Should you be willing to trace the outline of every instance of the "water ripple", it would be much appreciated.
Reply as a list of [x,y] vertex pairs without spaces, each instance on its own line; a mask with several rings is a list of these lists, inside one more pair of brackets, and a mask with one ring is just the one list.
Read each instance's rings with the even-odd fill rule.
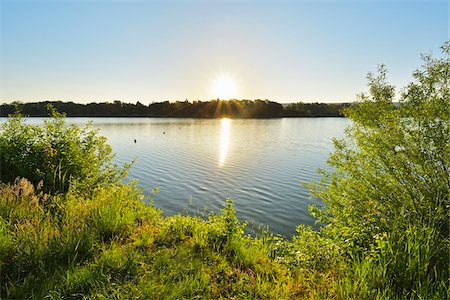
[[[119,120],[111,119],[94,119],[94,123],[107,138],[117,156],[115,160],[119,165],[136,159],[135,163],[129,171],[129,178],[138,179],[139,183],[154,200],[154,205],[163,209],[166,214],[186,213],[200,215],[210,211],[218,211],[223,207],[225,199],[230,197],[234,200],[238,218],[252,222],[250,228],[256,229],[260,224],[268,225],[271,231],[287,236],[294,235],[296,226],[302,223],[311,225],[315,222],[308,213],[308,205],[318,201],[310,199],[309,192],[301,185],[321,178],[315,171],[319,168],[328,168],[326,164],[329,153],[333,151],[331,137],[341,137],[349,121],[341,118],[330,118],[263,120],[232,120],[227,123],[220,120],[123,118]],[[161,191],[155,195],[151,192],[154,187],[158,187]]]

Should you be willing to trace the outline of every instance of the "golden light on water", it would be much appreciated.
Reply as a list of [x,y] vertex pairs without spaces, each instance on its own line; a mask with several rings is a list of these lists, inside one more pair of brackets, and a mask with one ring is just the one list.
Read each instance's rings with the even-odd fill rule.
[[230,134],[231,124],[231,120],[227,118],[225,118],[221,120],[221,125],[220,146],[219,166],[223,166],[225,162],[227,155],[229,146]]

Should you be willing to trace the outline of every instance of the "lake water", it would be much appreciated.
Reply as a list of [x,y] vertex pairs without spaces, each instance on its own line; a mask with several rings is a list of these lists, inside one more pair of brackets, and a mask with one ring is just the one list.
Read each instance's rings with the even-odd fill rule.
[[93,120],[94,126],[100,129],[117,155],[115,160],[120,164],[136,160],[129,172],[129,178],[137,179],[148,195],[154,187],[159,188],[159,193],[152,195],[154,206],[163,209],[165,214],[177,214],[206,215],[210,211],[220,211],[228,197],[233,199],[239,220],[248,220],[252,229],[260,225],[269,226],[269,231],[289,237],[295,233],[295,229],[298,224],[306,224],[313,225],[314,221],[308,211],[308,205],[312,203],[321,204],[317,200],[311,199],[309,193],[301,184],[320,180],[321,176],[316,173],[318,168],[329,169],[326,163],[329,153],[333,151],[332,138],[343,136],[344,129],[350,122],[344,118],[293,118],[254,120],[228,120],[129,118],[69,118],[70,123],[84,123],[89,120]]

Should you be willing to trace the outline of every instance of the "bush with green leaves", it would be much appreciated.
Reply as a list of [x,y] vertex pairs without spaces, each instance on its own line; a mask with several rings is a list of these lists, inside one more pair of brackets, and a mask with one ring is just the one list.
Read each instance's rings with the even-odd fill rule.
[[52,107],[49,107],[51,118],[45,121],[43,126],[27,124],[20,114],[11,115],[2,126],[0,134],[0,167],[1,181],[5,183],[12,183],[17,177],[26,178],[36,185],[42,181],[45,190],[55,192],[66,192],[71,185],[85,191],[89,191],[100,185],[118,183],[125,175],[126,166],[122,170],[112,163],[113,155],[110,147],[106,142],[106,138],[99,135],[97,130],[92,129],[92,124],[88,123],[84,128],[74,125],[68,125],[64,116],[55,111]]
[[[415,81],[403,88],[399,103],[394,103],[395,88],[386,81],[386,69],[381,65],[378,75],[368,74],[370,95],[363,94],[359,96],[359,101],[344,110],[345,115],[352,121],[343,139],[334,140],[335,152],[330,156],[329,163],[336,169],[332,172],[325,172],[325,179],[320,183],[312,186],[312,193],[326,204],[323,208],[312,207],[311,212],[325,225],[322,234],[335,240],[360,262],[351,267],[354,271],[365,264],[370,266],[370,279],[372,291],[388,286],[394,294],[413,297],[413,291],[418,293],[425,288],[422,297],[429,298],[429,292],[444,293],[448,272],[450,181],[450,41],[442,47],[444,56],[435,59],[429,55],[423,55],[424,66],[413,74]],[[361,274],[355,274],[351,284],[362,278]],[[371,292],[358,296],[372,298]],[[379,275],[375,275],[375,270],[381,270]]]

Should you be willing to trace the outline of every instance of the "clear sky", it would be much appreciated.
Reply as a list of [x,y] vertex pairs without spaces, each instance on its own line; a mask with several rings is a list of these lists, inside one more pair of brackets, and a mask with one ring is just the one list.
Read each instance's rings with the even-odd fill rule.
[[223,95],[243,99],[268,99],[279,102],[346,102],[355,100],[356,94],[367,90],[366,74],[382,63],[387,64],[390,82],[400,88],[411,80],[411,73],[421,64],[420,53],[440,53],[439,48],[449,37],[449,2],[445,0],[401,1],[338,0],[258,1],[205,1],[184,0],[172,1],[124,1],[90,0],[42,1],[0,0],[1,23],[0,102],[55,100],[82,102],[122,101],[147,103],[169,100],[208,100]]

